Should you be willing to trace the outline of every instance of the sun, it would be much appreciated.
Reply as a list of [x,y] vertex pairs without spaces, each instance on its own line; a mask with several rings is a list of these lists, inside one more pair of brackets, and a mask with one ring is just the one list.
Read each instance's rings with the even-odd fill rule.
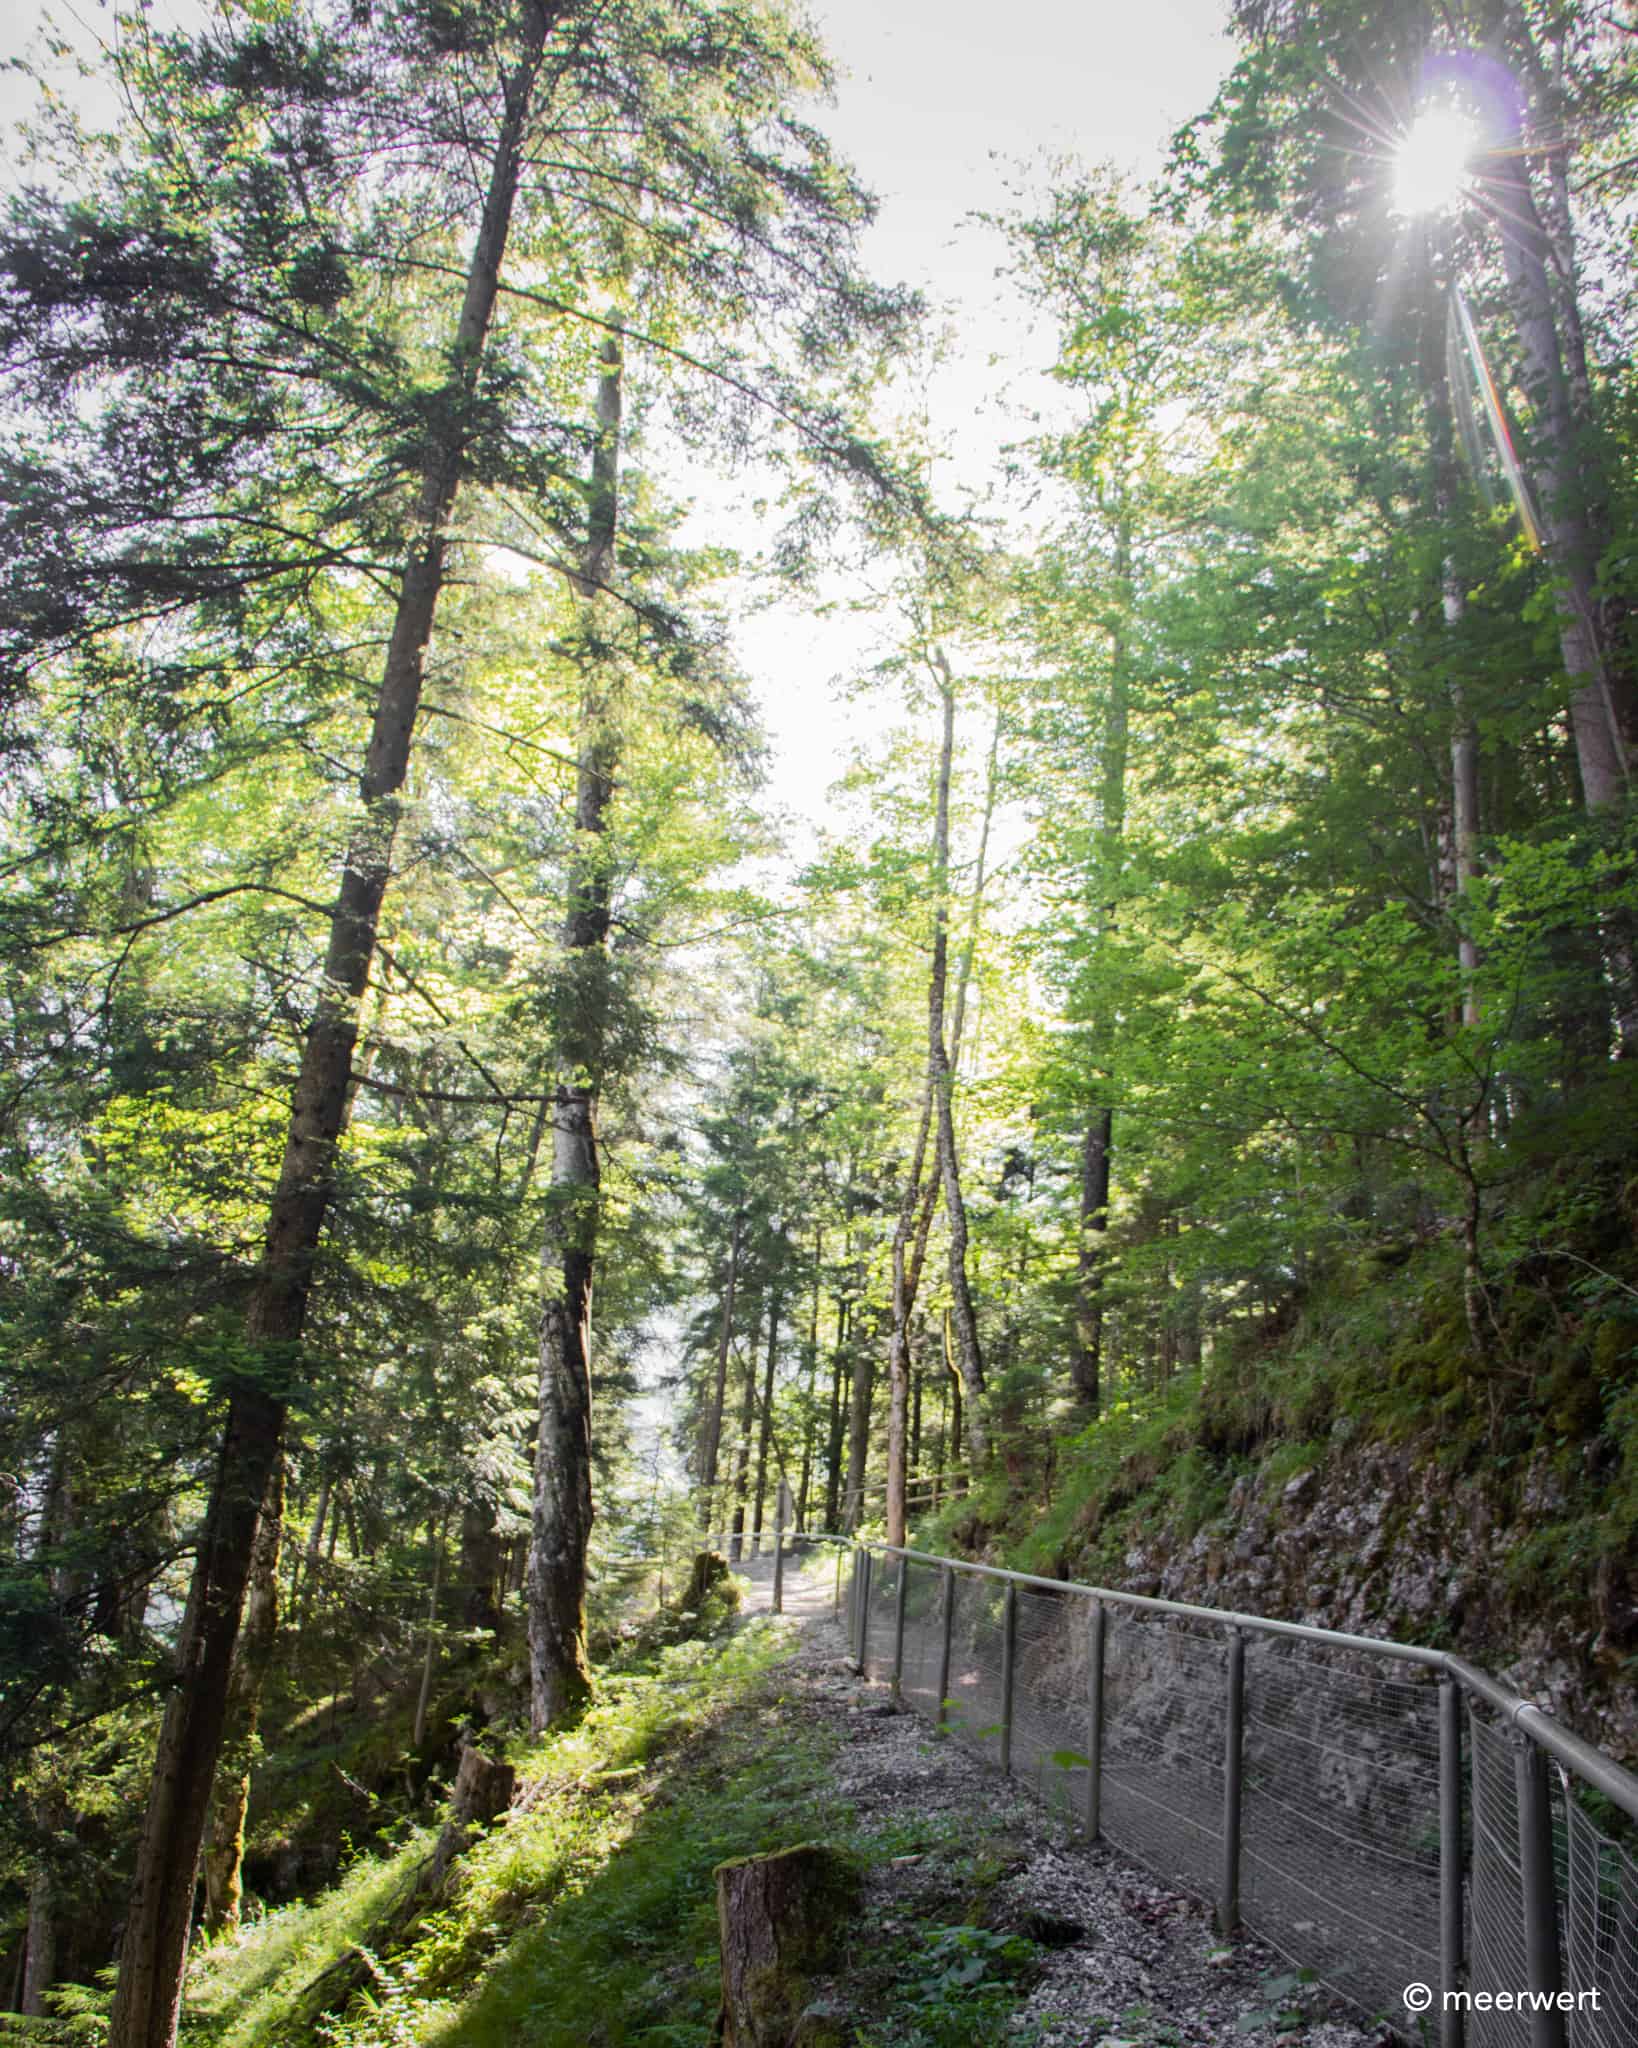
[[1454,205],[1464,193],[1479,140],[1477,123],[1457,106],[1433,106],[1421,112],[1394,151],[1395,188],[1394,197],[1395,211],[1406,216],[1433,213]]

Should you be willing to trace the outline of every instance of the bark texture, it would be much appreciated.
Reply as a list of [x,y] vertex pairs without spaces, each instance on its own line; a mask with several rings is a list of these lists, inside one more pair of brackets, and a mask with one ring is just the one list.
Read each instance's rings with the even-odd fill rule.
[[858,1893],[856,1869],[842,1853],[824,1845],[810,1844],[719,1865],[715,1872],[722,1965],[722,2004],[716,2036],[725,2048],[792,2048],[803,2039],[802,2022],[816,1976],[837,1960],[840,1936]]
[[989,1447],[982,1400],[985,1380],[982,1351],[967,1270],[969,1233],[953,1121],[953,1076],[945,1032],[945,1015],[949,930],[949,802],[955,731],[955,685],[947,662],[941,652],[934,659],[943,716],[935,799],[933,866],[935,913],[932,963],[929,978],[928,1019],[929,1066],[936,1122],[938,1167],[948,1227],[948,1267],[957,1363],[966,1391],[968,1453],[975,1474],[982,1465]]
[[[1129,650],[1134,603],[1131,517],[1123,502],[1115,514],[1112,604],[1108,620],[1109,680],[1100,744],[1099,815],[1095,841],[1100,883],[1099,940],[1107,939],[1115,930],[1116,906],[1111,893],[1124,835],[1130,720]],[[1077,1252],[1076,1349],[1072,1359],[1072,1377],[1078,1404],[1094,1416],[1101,1405],[1105,1327],[1104,1296],[1114,1140],[1113,1109],[1107,1102],[1093,1102],[1088,1108],[1081,1149],[1080,1230]]]
[[347,1101],[361,1003],[369,976],[420,698],[425,655],[446,570],[447,531],[470,434],[471,403],[491,322],[518,185],[524,132],[555,8],[537,5],[525,15],[520,54],[504,83],[505,106],[451,352],[450,429],[428,449],[360,786],[364,817],[349,844],[329,934],[321,992],[304,1042],[283,1161],[270,1205],[262,1258],[247,1310],[248,1348],[262,1369],[233,1385],[176,1653],[173,1685],[160,1732],[110,2018],[107,2048],[174,2048],[196,1881],[211,1789],[224,1736],[233,1659],[260,1511],[283,1442],[285,1378],[295,1367]]
[[441,1831],[421,1889],[439,1897],[446,1887],[451,1866],[470,1843],[475,1829],[488,1825],[508,1810],[516,1789],[516,1771],[513,1765],[483,1755],[475,1746],[463,1745],[451,1798],[451,1816]]
[[591,1483],[592,1405],[589,1329],[601,1202],[596,1118],[602,1061],[600,977],[611,919],[610,879],[603,842],[619,753],[596,646],[597,600],[613,576],[622,395],[620,335],[611,331],[603,347],[586,545],[575,584],[586,611],[587,680],[583,696],[576,782],[576,835],[563,933],[565,968],[574,989],[568,1038],[557,1050],[566,1070],[554,1091],[551,1178],[542,1251],[539,1399],[527,1604],[532,1727],[537,1734],[580,1711],[590,1691],[585,1615],[586,1560],[593,1518]]
[[218,1771],[203,1861],[206,1925],[213,1930],[235,1930],[239,1923],[243,1892],[242,1861],[254,1747],[263,1688],[276,1645],[278,1625],[278,1566],[282,1539],[284,1498],[284,1459],[276,1458],[256,1530],[244,1622],[235,1653],[230,1689],[231,1744]]
[[727,1272],[724,1284],[712,1392],[702,1419],[699,1458],[700,1491],[699,1519],[702,1527],[711,1534],[710,1524],[715,1501],[730,1349],[731,1345],[740,1253],[743,1235],[743,1217],[736,1214],[731,1229]]

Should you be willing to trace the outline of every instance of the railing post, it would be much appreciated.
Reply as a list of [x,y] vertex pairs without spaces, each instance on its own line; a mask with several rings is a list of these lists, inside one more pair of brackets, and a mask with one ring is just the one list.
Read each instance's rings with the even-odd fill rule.
[[857,1623],[857,1643],[856,1668],[862,1674],[868,1675],[868,1642],[870,1587],[873,1558],[871,1551],[861,1546],[855,1578],[858,1589],[859,1609]]
[[1222,1866],[1217,1918],[1219,1932],[1226,1936],[1234,1933],[1239,1921],[1243,1761],[1245,1644],[1242,1631],[1236,1627],[1230,1635],[1227,1673],[1223,1783]]
[[1461,1699],[1454,1681],[1446,1675],[1439,1680],[1439,1831],[1441,1991],[1446,1994],[1442,2002],[1442,2048],[1463,2048],[1466,2018],[1451,1994],[1463,1989],[1464,1961],[1464,1845],[1462,1827],[1462,1768]]
[[893,1700],[897,1703],[901,1699],[906,1615],[906,1602],[909,1571],[909,1561],[901,1556],[899,1560],[899,1572],[895,1603],[893,1669],[891,1685]]
[[1515,1732],[1515,1770],[1517,1790],[1525,1952],[1529,1988],[1539,2001],[1530,2021],[1531,2048],[1564,2048],[1566,2037],[1564,2016],[1555,2006],[1562,1987],[1550,1793],[1546,1754],[1525,1735]]
[[942,1567],[942,1592],[941,1641],[935,1726],[942,1733],[947,1725],[955,1586],[955,1573],[949,1565]]
[[1088,1778],[1085,1813],[1086,1832],[1090,1841],[1098,1841],[1101,1831],[1102,1759],[1104,1715],[1104,1685],[1107,1612],[1102,1601],[1094,1598],[1091,1603],[1089,1618],[1088,1671]]
[[1010,1774],[1013,1719],[1013,1701],[1016,1652],[1016,1585],[1009,1578],[1005,1588],[1002,1628],[1002,1689],[1000,1747],[1000,1768],[1003,1774]]
[[833,1601],[833,1612],[839,1614],[841,1610],[841,1582],[843,1547],[839,1543],[836,1547],[835,1574],[835,1581]]

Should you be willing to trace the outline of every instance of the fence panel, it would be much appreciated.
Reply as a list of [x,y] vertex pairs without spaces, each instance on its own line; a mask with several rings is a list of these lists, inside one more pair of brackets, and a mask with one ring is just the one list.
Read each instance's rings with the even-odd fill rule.
[[942,1574],[936,1566],[910,1562],[906,1591],[905,1626],[900,1689],[903,1701],[930,1721],[936,1720],[942,1628]]
[[[1477,1993],[1511,1992],[1528,1983],[1514,1739],[1486,1710],[1472,1704],[1468,1717],[1471,1799],[1471,1847],[1469,1893],[1470,1987]],[[1530,2017],[1516,2012],[1482,2010],[1472,2014],[1469,2033],[1471,2048],[1530,2048]]]
[[1083,1595],[1022,1588],[1017,1594],[1014,1720],[1011,1752],[1012,1774],[1030,1785],[1045,1802],[1080,1817],[1086,1808],[1089,1695],[1088,1627],[1092,1604]]
[[[1633,2048],[1638,2041],[1638,1864],[1631,1853],[1602,1831],[1571,1798],[1564,1803],[1564,1863],[1560,1888],[1566,1989],[1577,1996],[1577,2010],[1570,2024],[1575,2048]],[[1587,1995],[1596,1991],[1596,2005]]]
[[[1012,1773],[1080,1821],[1093,1810],[1091,1756],[1103,1758],[1096,1812],[1103,1835],[1159,1875],[1241,1917],[1253,1931],[1404,2037],[1489,2048],[1638,2048],[1638,1865],[1631,1846],[1638,1794],[1631,1777],[1470,1665],[1429,1651],[1136,1600],[1124,1595],[877,1551],[849,1572],[849,1613],[869,1606],[868,1672],[891,1679],[901,1614],[900,1696],[931,1722],[943,1711],[951,1737],[994,1764],[1009,1750]],[[1438,2010],[1446,1972],[1465,1955],[1469,2010],[1456,2016]],[[1002,1743],[1008,1602],[1013,1610],[1011,1743]],[[1552,2015],[1530,2008],[1527,1994],[1561,1982],[1568,1996]],[[1409,1984],[1429,1986],[1433,2010],[1420,2021],[1401,2002]],[[1101,1753],[1093,1732],[1095,1646],[1102,1635]],[[1441,1770],[1441,1687],[1447,1698],[1445,1775]],[[1466,1800],[1455,1771],[1466,1747]],[[1467,1696],[1464,1745],[1456,1686]],[[1243,1724],[1232,1720],[1230,1698],[1243,1700]],[[1593,1816],[1618,1813],[1611,1834]],[[1237,1814],[1224,1809],[1239,1782]]]
[[1003,1590],[996,1580],[957,1574],[954,1584],[950,1677],[946,1725],[951,1736],[990,1762],[1000,1762]]
[[1438,1686],[1432,1674],[1274,1637],[1254,1637],[1248,1645],[1242,1887],[1243,1918],[1253,1929],[1370,2013],[1403,2023],[1403,1989],[1412,1982],[1440,1985],[1439,1924],[1440,1884]]
[[866,1668],[870,1677],[884,1680],[891,1679],[893,1671],[895,1619],[900,1578],[909,1567],[907,1560],[878,1553],[873,1555],[868,1584],[868,1628]]

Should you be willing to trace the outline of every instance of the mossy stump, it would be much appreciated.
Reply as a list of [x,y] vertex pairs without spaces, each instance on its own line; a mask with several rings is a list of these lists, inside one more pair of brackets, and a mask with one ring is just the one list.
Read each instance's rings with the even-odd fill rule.
[[683,1609],[697,1612],[702,1608],[713,1591],[728,1580],[729,1574],[728,1562],[719,1552],[701,1551],[694,1556],[690,1578],[681,1602]]
[[825,2036],[803,2022],[813,1996],[813,1979],[832,1963],[859,1887],[856,1867],[843,1852],[822,1844],[804,1844],[771,1854],[746,1857],[721,1864],[715,1869],[722,1964],[722,2004],[715,2038],[726,2048],[819,2048]]
[[483,1755],[475,1746],[463,1745],[452,1795],[452,1813],[436,1845],[423,1888],[438,1896],[443,1893],[451,1866],[470,1843],[474,1826],[486,1826],[509,1807],[516,1788],[516,1770],[512,1765]]

